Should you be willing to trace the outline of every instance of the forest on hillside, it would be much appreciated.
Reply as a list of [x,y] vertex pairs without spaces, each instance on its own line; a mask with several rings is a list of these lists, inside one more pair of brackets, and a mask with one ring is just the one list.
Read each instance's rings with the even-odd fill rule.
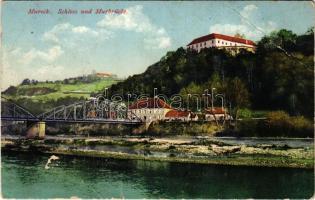
[[[144,73],[131,76],[124,80],[110,82],[80,78],[45,83],[26,79],[18,86],[11,86],[1,94],[13,99],[19,104],[35,113],[40,113],[60,105],[66,105],[86,98],[91,94],[74,94],[63,93],[68,91],[89,90],[93,97],[109,86],[108,95],[118,94],[125,96],[129,93],[138,95],[146,94],[152,97],[155,88],[159,94],[164,94],[169,97],[175,94],[179,94],[184,97],[190,94],[202,94],[207,90],[211,93],[211,88],[216,88],[215,94],[224,94],[226,107],[232,106],[233,111],[243,109],[272,111],[282,110],[293,116],[305,116],[312,119],[314,107],[314,71],[313,67],[314,35],[312,27],[306,33],[298,35],[289,30],[283,29],[265,36],[258,42],[256,52],[252,53],[245,50],[234,56],[224,50],[212,48],[204,49],[199,53],[181,48],[173,52],[169,52],[156,63],[148,67]],[[191,107],[194,112],[197,102],[191,98]],[[215,105],[220,107],[220,99],[216,99]]]
[[313,68],[314,42],[314,33],[312,27],[305,34],[298,35],[289,30],[283,29],[265,36],[258,42],[256,52],[252,53],[245,50],[234,56],[224,50],[221,50],[212,48],[204,49],[199,53],[181,48],[178,49],[174,52],[169,52],[158,62],[148,67],[144,73],[128,77],[126,80],[113,85],[109,89],[109,94],[114,94],[127,95],[128,93],[137,94],[146,94],[153,96],[154,87],[160,93],[169,96],[176,94],[186,95],[190,93],[197,93],[201,94],[207,89],[216,88],[216,93],[221,93],[225,95],[227,105],[231,104],[232,108],[236,109],[241,108],[247,108],[255,110],[283,110],[291,115],[296,116],[302,115],[308,117],[312,117],[314,108],[314,72]]

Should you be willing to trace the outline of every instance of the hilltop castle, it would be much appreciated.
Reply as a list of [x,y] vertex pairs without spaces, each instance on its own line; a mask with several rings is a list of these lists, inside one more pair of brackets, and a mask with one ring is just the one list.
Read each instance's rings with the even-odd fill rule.
[[252,52],[255,52],[255,44],[253,41],[241,38],[224,35],[222,34],[213,33],[194,39],[187,45],[187,49],[194,50],[198,52],[202,49],[207,48],[214,48],[225,49],[230,51],[233,53],[238,53],[240,49],[245,49]]

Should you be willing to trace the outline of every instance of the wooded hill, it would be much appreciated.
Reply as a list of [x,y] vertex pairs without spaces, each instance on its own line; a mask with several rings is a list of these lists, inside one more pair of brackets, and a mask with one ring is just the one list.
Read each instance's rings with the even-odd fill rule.
[[178,49],[174,52],[169,52],[158,62],[150,66],[144,73],[128,77],[126,80],[113,85],[109,89],[109,94],[118,94],[127,95],[128,93],[153,95],[154,88],[157,88],[158,92],[170,96],[177,93],[184,95],[190,93],[197,93],[202,94],[205,89],[217,88],[216,93],[221,93],[225,94],[228,105],[230,102],[233,108],[246,108],[264,110],[283,110],[293,115],[303,115],[309,117],[313,116],[314,106],[313,52],[314,46],[314,33],[312,28],[304,34],[298,36],[291,31],[282,29],[262,38],[257,44],[256,54],[245,51],[241,51],[238,55],[234,56],[224,50],[220,50],[212,48],[204,49],[199,53],[181,48]]

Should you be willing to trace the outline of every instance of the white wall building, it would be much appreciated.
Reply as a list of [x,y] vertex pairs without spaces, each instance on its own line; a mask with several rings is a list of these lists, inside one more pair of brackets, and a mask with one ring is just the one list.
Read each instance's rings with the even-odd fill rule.
[[[171,106],[166,103],[162,100],[158,98],[148,98],[146,99],[142,99],[137,101],[128,107],[129,110],[133,113],[139,118],[144,121],[149,121],[164,120],[165,116],[168,111],[172,110]],[[128,117],[132,118],[135,116],[130,116]]]
[[187,45],[187,49],[195,50],[196,51],[200,52],[201,49],[206,48],[218,48],[222,49],[222,48],[233,51],[237,52],[241,49],[246,49],[246,50],[254,52],[255,50],[255,44],[253,41],[241,38],[234,37],[220,34],[212,33],[213,34],[206,35],[195,39]]

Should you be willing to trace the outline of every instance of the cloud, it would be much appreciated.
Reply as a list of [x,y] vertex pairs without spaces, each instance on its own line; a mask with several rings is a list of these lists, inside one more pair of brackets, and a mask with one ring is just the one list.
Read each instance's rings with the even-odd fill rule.
[[[254,29],[253,28],[248,26],[249,25],[239,24],[240,25],[234,24],[216,24],[210,27],[210,32],[222,33],[224,34],[231,35],[235,35],[236,33],[243,34],[244,34],[246,38],[256,40],[260,38],[263,34],[260,30]],[[261,25],[262,28],[263,26],[264,32],[269,33],[276,29],[277,27],[275,23],[271,21],[268,22]]]
[[120,30],[131,31],[144,34],[145,38],[144,37],[145,48],[156,48],[160,49],[167,48],[171,46],[171,39],[168,35],[163,27],[159,27],[153,24],[149,18],[143,12],[143,7],[139,5],[125,9],[127,10],[126,14],[116,15],[107,15],[101,20],[97,24],[98,27],[105,28]]
[[143,14],[143,7],[139,5],[135,6],[134,6],[127,9],[127,13],[126,14],[116,15],[106,15],[102,20],[97,23],[97,26],[102,27],[108,27],[116,29],[122,29],[134,31],[139,32],[150,32],[157,28],[155,26],[151,24],[150,20],[147,16]]
[[144,39],[145,45],[146,48],[148,49],[152,48],[150,49],[162,49],[167,48],[171,46],[171,39],[169,37],[165,37],[161,36],[162,37],[150,38],[146,38]]
[[246,5],[240,13],[243,17],[248,19],[249,17],[253,15],[253,14],[258,8],[258,7],[252,4],[248,5]]
[[[73,76],[73,77],[84,74],[81,69],[74,70],[70,67],[65,67],[61,64],[52,63],[48,65],[44,60],[34,62],[27,64],[19,64],[19,59],[23,54],[22,50],[18,48],[14,50],[9,50],[4,47],[2,53],[2,57],[1,78],[0,82],[1,86],[1,91],[3,91],[10,86],[14,86],[19,84],[26,78],[33,79],[41,81],[52,80],[62,80],[69,77]],[[52,48],[48,51],[44,53],[53,55],[55,50],[59,48]],[[42,54],[36,54],[35,58],[36,57]],[[17,53],[18,50],[21,53]],[[36,50],[33,51],[36,52]]]
[[248,5],[246,5],[240,12],[241,17],[240,18],[240,24],[220,24],[220,23],[210,26],[209,31],[212,32],[221,33],[229,35],[234,35],[237,33],[244,34],[246,38],[250,39],[257,40],[263,36],[265,34],[267,34],[273,31],[277,28],[277,24],[276,23],[272,21],[264,22],[256,23],[258,22],[253,23],[255,20],[258,7],[252,4]]
[[57,36],[58,33],[65,31],[69,29],[71,25],[68,23],[64,23],[62,24],[58,24],[53,27],[50,31],[45,32],[43,36],[44,40],[48,41],[52,41],[56,43],[59,43],[60,42],[58,37]]
[[112,36],[111,32],[103,29],[98,28],[94,29],[91,28],[86,26],[75,26],[69,23],[61,23],[63,24],[58,24],[56,25],[51,29],[43,34],[43,40],[46,41],[51,42],[54,44],[69,46],[69,45],[72,47],[78,45],[81,41],[85,41],[86,39],[95,38],[99,41],[106,39],[108,39]]
[[51,62],[55,61],[58,57],[64,53],[60,46],[54,46],[47,50],[47,52],[35,49],[31,49],[31,50],[23,54],[20,60],[20,63],[24,64],[28,64],[32,62],[35,59],[40,59],[47,62]]
[[[1,91],[3,91],[7,88],[12,85],[15,85],[19,83],[21,79],[19,75],[20,75],[17,71],[13,70],[11,63],[9,61],[9,56],[7,51],[3,48],[2,54],[2,58],[1,77],[1,83],[0,81],[1,87]],[[21,49],[18,48],[10,52],[13,56],[14,55]]]
[[58,80],[63,79],[69,76],[69,74],[65,75],[65,69],[63,66],[59,65],[45,65],[47,66],[43,66],[35,70],[34,71],[32,76],[38,79],[40,76],[40,80],[44,81],[45,80]]
[[72,31],[75,33],[83,33],[92,32],[93,34],[97,34],[97,32],[96,31],[92,31],[88,28],[84,26],[80,26],[72,28]]
[[69,23],[62,23],[54,26],[43,34],[41,38],[47,49],[33,47],[29,49],[23,49],[19,47],[18,48],[10,49],[7,47],[3,48],[2,64],[1,73],[2,77],[1,82],[1,90],[5,89],[11,85],[16,85],[26,78],[45,81],[46,80],[54,80],[63,79],[72,76],[82,75],[82,71],[86,66],[74,69],[70,67],[63,67],[67,61],[59,59],[61,56],[67,53],[72,53],[74,48],[77,51],[75,55],[79,55],[83,51],[89,50],[103,40],[111,37],[111,32],[101,28],[93,28],[85,26],[75,26]]
[[12,85],[17,85],[22,82],[22,80],[26,78],[40,80],[44,81],[47,80],[51,80],[62,79],[70,75],[68,74],[77,73],[70,69],[68,70],[60,65],[55,64],[55,61],[63,52],[59,46],[54,46],[46,51],[42,51],[33,49],[27,52],[24,51],[20,48],[9,49],[9,48],[3,45],[2,54],[1,81],[0,80],[1,87],[1,92],[7,88]]
[[[41,81],[63,79],[68,77],[82,75],[90,72],[89,64],[93,66],[93,61],[83,57],[88,50],[102,47],[102,41],[115,37],[115,30],[132,31],[141,35],[143,39],[144,47],[148,49],[164,49],[171,46],[171,39],[164,28],[152,23],[149,17],[144,14],[142,6],[135,6],[127,9],[127,13],[119,15],[105,15],[97,24],[91,25],[74,25],[70,23],[60,23],[53,26],[41,35],[42,46],[31,47],[23,49],[19,47],[12,49],[5,48],[3,51],[3,58],[1,72],[2,77],[1,82],[1,88],[2,90],[11,85],[16,85],[26,78],[39,80]],[[70,57],[75,61],[69,62],[64,55]],[[75,65],[75,71],[72,65]]]

